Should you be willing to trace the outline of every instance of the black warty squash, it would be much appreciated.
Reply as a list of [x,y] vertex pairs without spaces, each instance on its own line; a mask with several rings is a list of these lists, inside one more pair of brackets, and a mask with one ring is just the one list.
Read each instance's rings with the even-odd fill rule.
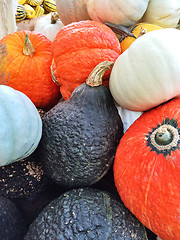
[[108,88],[102,85],[102,77],[106,70],[110,70],[113,64],[112,62],[106,61],[97,65],[89,76],[85,83],[82,84],[76,88],[69,99],[59,103],[46,113],[42,119],[43,121],[43,134],[38,149],[39,153],[39,157],[42,162],[43,168],[48,177],[66,189],[75,187],[88,186],[100,180],[108,171],[113,161],[117,146],[123,134],[123,125],[112,96]]
[[26,235],[24,240],[62,240],[72,239],[75,240],[141,240],[148,240],[144,226],[130,212],[116,196],[106,191],[90,188],[80,188],[78,189],[72,189],[62,194],[57,198],[49,203],[42,211],[31,225]]

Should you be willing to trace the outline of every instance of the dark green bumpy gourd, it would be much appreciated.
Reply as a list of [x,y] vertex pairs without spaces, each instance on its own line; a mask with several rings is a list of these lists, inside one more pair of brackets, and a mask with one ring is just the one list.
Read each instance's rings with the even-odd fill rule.
[[39,147],[39,156],[42,162],[45,173],[54,181],[65,188],[71,188],[75,187],[88,186],[100,180],[106,173],[109,169],[113,161],[117,146],[123,134],[123,124],[116,108],[110,91],[102,85],[102,77],[105,71],[111,69],[113,62],[105,61],[96,66],[88,78],[87,81],[75,89],[70,98],[66,101],[60,102],[45,114],[43,118],[43,132],[41,141]]
[[23,240],[25,235],[27,231],[27,229],[25,225],[25,222],[20,212],[14,203],[10,200],[9,199],[2,196],[0,196],[0,239],[3,240]]
[[65,240],[69,239],[74,240],[147,240],[147,238],[144,226],[137,220],[123,204],[120,199],[105,191],[88,188],[83,188],[77,189],[70,190],[54,200],[46,206],[43,210],[31,225],[27,234],[24,240]]

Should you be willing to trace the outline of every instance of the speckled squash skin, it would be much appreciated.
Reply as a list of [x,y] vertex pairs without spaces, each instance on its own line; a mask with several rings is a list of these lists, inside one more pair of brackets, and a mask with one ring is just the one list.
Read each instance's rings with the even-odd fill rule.
[[70,99],[64,102],[60,102],[48,112],[47,112],[43,118],[43,133],[39,148],[39,156],[42,162],[45,173],[57,183],[67,188],[82,186],[88,186],[96,182],[101,179],[103,175],[107,172],[113,161],[116,149],[116,148],[123,133],[123,127],[121,119],[116,108],[109,90],[102,85],[97,87],[92,87],[83,82],[73,93]]
[[20,160],[17,162],[10,164],[9,165],[0,167],[0,195],[12,199],[21,197],[30,196],[35,193],[39,193],[46,189],[51,183],[51,182],[46,176],[43,171],[41,162],[37,158],[35,153],[32,154],[27,158]]
[[110,240],[147,240],[147,239],[144,227],[124,206],[121,201],[105,191],[89,188],[75,189],[66,192],[46,206],[36,219],[31,225],[28,232],[25,237],[25,240],[44,240],[42,239],[50,240],[55,239],[64,240],[68,239],[79,240],[102,240],[106,239]]

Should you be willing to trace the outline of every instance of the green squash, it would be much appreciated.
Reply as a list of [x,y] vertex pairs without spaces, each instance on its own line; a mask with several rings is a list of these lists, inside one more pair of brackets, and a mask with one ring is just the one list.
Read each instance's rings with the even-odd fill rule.
[[25,222],[22,216],[22,215],[14,203],[10,200],[9,199],[2,196],[0,196],[0,239],[3,240],[22,240],[27,231],[27,226],[26,228]]
[[43,118],[43,132],[41,141],[38,149],[39,151],[39,156],[42,162],[45,173],[54,181],[63,187],[68,188],[84,186],[88,186],[100,180],[108,171],[113,161],[117,146],[123,134],[123,125],[109,89],[102,85],[102,77],[105,71],[111,68],[113,63],[108,61],[105,61],[96,66],[88,78],[86,82],[77,87],[72,94],[70,99],[66,101],[60,102],[45,114]]
[[117,240],[147,240],[146,232],[144,227],[130,212],[123,204],[117,196],[101,190],[90,188],[81,188],[79,189],[73,189],[66,192],[48,204],[42,211],[30,226],[29,230],[24,239],[25,240],[38,240],[43,239],[50,240],[54,239],[61,240],[71,239],[76,240]]

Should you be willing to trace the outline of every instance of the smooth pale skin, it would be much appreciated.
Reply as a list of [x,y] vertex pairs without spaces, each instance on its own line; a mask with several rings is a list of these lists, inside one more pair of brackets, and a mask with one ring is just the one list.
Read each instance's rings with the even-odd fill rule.
[[131,111],[128,110],[123,108],[120,106],[116,104],[117,109],[123,123],[124,130],[123,128],[124,134],[127,130],[133,123],[137,119],[143,114],[143,112]]
[[90,19],[90,18],[87,11],[87,1],[89,0],[56,0],[56,8],[59,16],[63,24],[66,25],[73,22]]
[[145,12],[147,8],[149,0],[97,0],[88,0],[87,3],[87,7],[88,13],[91,19],[94,20],[104,22],[110,22],[116,24],[127,26],[130,26],[139,21]]
[[110,77],[109,84],[112,95],[117,103],[124,108],[135,111],[144,111],[152,108],[172,98],[180,96],[180,33],[179,29],[169,28],[149,32],[134,41],[127,50],[120,55],[113,66]]
[[56,35],[63,26],[64,26],[60,19],[56,20],[56,23],[51,23],[51,14],[52,13],[48,14],[39,19],[38,20],[35,25],[34,31],[37,32],[38,32],[44,35],[51,41],[53,41],[56,36]]
[[4,166],[24,158],[30,155],[36,148],[41,138],[42,134],[42,121],[38,112],[36,108],[29,98],[25,94],[10,87],[5,85],[0,85],[0,120],[1,118],[0,125],[0,166]]
[[143,22],[148,22],[160,25],[164,27],[166,27],[175,28],[177,25],[179,21],[180,17],[180,0],[150,0],[148,7],[142,19],[140,20]]
[[0,3],[0,10],[1,8],[0,15],[0,40],[8,34],[15,32],[17,29],[15,16],[17,7],[17,0],[1,0]]

